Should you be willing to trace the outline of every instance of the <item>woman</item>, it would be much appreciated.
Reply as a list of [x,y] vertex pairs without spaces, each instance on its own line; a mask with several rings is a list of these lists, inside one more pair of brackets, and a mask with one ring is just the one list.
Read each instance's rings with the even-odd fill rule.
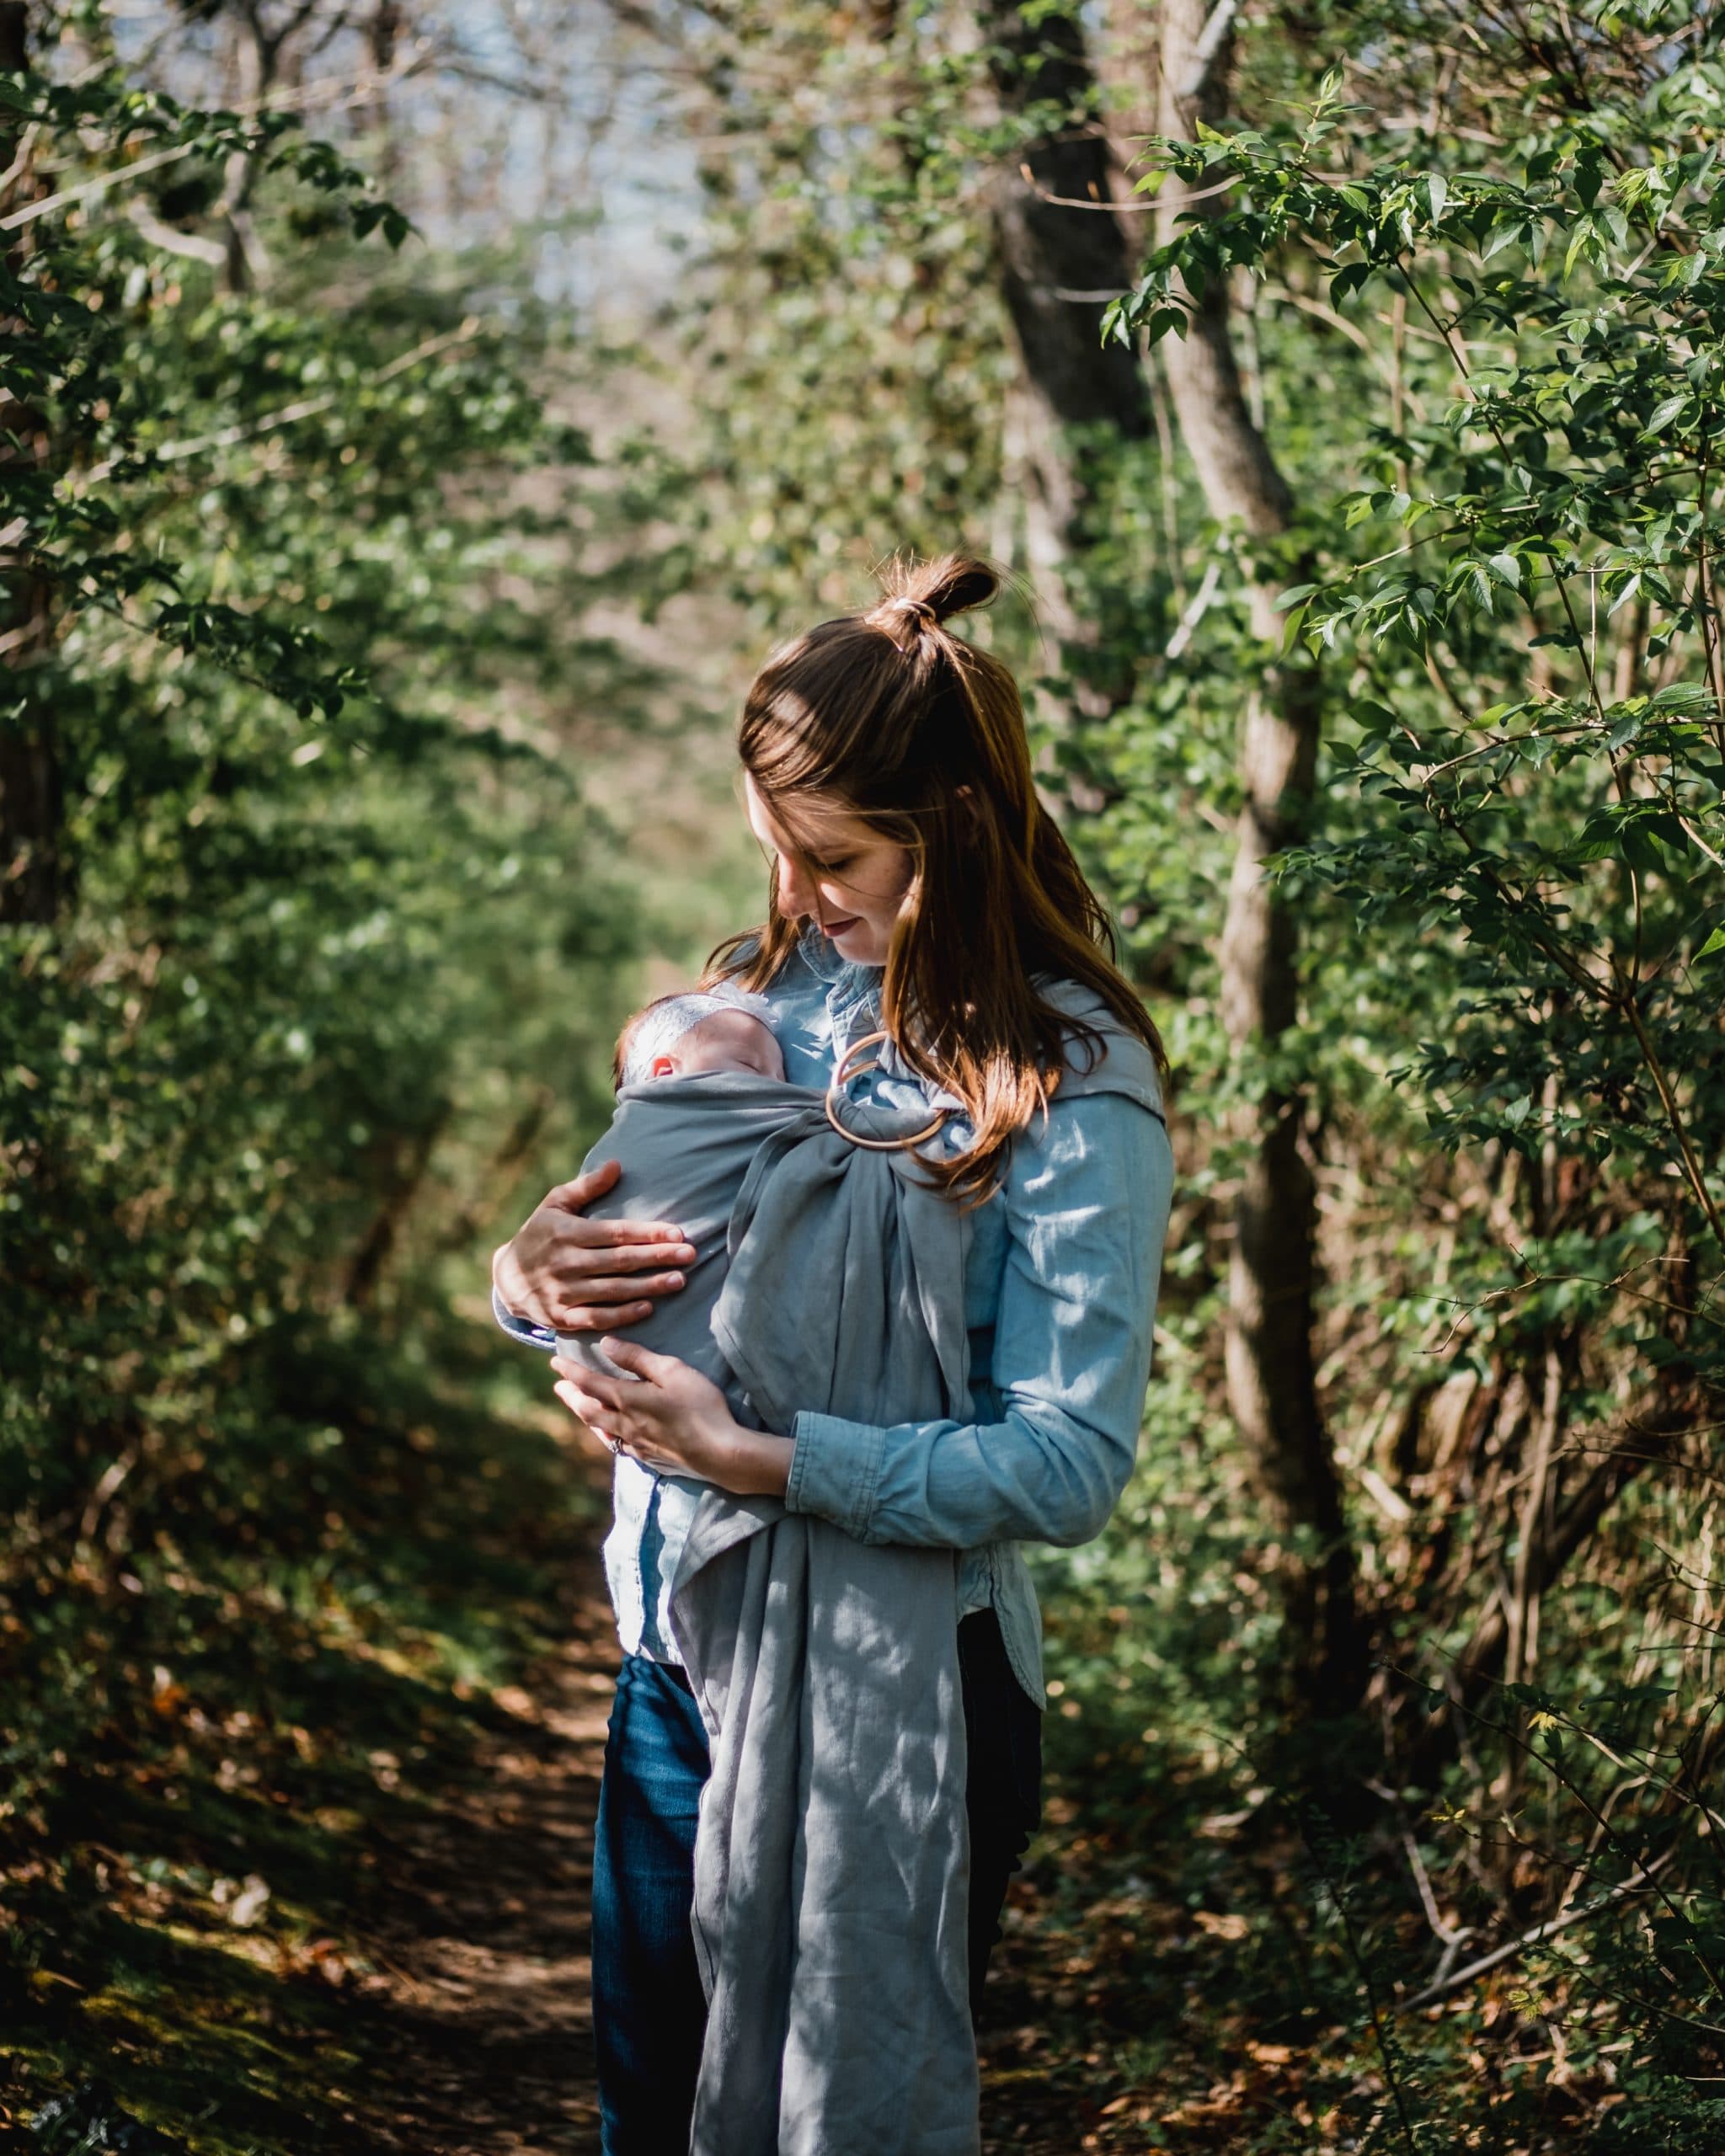
[[[939,1129],[922,1157],[969,1226],[963,1291],[985,1421],[873,1427],[801,1412],[782,1433],[740,1428],[717,1388],[686,1365],[607,1336],[605,1352],[642,1382],[618,1382],[559,1360],[558,1395],[595,1435],[655,1470],[822,1516],[862,1541],[951,1547],[959,1551],[959,1633],[969,1766],[971,1988],[981,1983],[1007,1884],[1039,1812],[1040,1627],[1019,1541],[1077,1544],[1099,1533],[1130,1473],[1140,1418],[1172,1168],[1156,1081],[1162,1058],[1153,1024],[1114,965],[1104,913],[1035,793],[1020,699],[1009,670],[945,626],[995,595],[996,577],[978,562],[950,558],[888,573],[884,600],[868,613],[824,622],[773,655],[750,688],[739,734],[748,818],[771,859],[769,921],[716,953],[711,973],[766,997],[792,1081],[825,1086],[849,1049],[882,1033],[893,1070],[922,1089]],[[662,2156],[685,2146],[704,2012],[688,1927],[697,1799],[707,1769],[706,1735],[669,1642],[667,1596],[688,1518],[670,1481],[629,1530],[639,1603],[619,1609],[626,1652],[606,1755],[595,1865],[594,1993],[606,2156]],[[614,1167],[554,1190],[495,1259],[496,1301],[510,1329],[610,1331],[642,1320],[694,1257],[674,1225],[587,1222],[580,1211],[615,1180]],[[1108,1055],[1131,1071],[1119,1090],[1061,1098],[1060,1075]],[[1096,1024],[1061,1015],[1048,991],[1087,992]]]

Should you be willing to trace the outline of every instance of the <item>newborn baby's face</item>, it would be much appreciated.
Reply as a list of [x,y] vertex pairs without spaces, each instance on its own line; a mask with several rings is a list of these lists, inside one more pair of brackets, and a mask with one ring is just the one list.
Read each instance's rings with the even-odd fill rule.
[[733,1071],[750,1073],[779,1081],[784,1077],[783,1059],[773,1033],[760,1019],[740,1009],[716,1014],[698,1022],[679,1038],[663,1060],[670,1063],[675,1074],[683,1075]]

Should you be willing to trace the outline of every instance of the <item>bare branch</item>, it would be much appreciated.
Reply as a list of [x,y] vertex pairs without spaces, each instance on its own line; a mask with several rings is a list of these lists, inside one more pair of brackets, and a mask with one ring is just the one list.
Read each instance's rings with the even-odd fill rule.
[[1194,103],[1203,95],[1218,58],[1226,46],[1237,9],[1237,0],[1216,0],[1191,53],[1192,66],[1186,77],[1178,87],[1178,95],[1183,103]]
[[1656,1875],[1672,1861],[1676,1851],[1669,1849],[1638,1876],[1627,1878],[1594,1900],[1537,1925],[1428,1987],[1410,1999],[1397,2003],[1394,2010],[1400,2015],[1419,2010],[1564,1930],[1594,1916],[1632,1893],[1647,1891]]

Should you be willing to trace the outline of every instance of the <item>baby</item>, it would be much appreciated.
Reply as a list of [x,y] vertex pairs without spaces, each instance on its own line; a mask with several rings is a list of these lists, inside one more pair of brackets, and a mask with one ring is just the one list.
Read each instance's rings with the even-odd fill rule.
[[[745,1169],[761,1133],[781,1124],[795,1095],[785,1086],[783,1057],[758,999],[690,990],[658,998],[629,1019],[617,1041],[612,1065],[619,1101],[611,1127],[588,1154],[584,1169],[615,1157],[624,1167],[621,1182],[589,1209],[593,1218],[676,1219],[697,1253],[681,1290],[658,1301],[651,1315],[628,1326],[628,1337],[690,1362],[722,1383],[729,1373],[711,1338],[707,1319],[725,1274],[728,1218]],[[620,1374],[589,1336],[558,1334],[559,1350],[609,1374]]]
[[784,1079],[784,1064],[778,1043],[766,1020],[756,1010],[733,999],[698,991],[672,994],[656,999],[628,1021],[617,1043],[612,1073],[617,1088],[675,1076],[693,1076],[722,1072],[750,1073],[772,1080]]
[[[808,1096],[786,1084],[780,1047],[757,1001],[696,991],[662,996],[629,1019],[618,1039],[612,1068],[619,1099],[611,1127],[585,1157],[584,1168],[615,1157],[623,1165],[622,1181],[589,1209],[592,1218],[675,1219],[697,1253],[681,1290],[657,1300],[650,1316],[628,1327],[628,1337],[692,1364],[719,1385],[734,1387],[731,1372],[713,1337],[710,1318],[728,1272],[728,1233],[732,1207],[757,1145],[808,1106]],[[617,1524],[604,1549],[607,1579],[621,1624],[626,1609],[639,1604],[643,1584],[638,1550],[649,1518],[658,1507],[660,1533],[691,1517],[702,1486],[681,1478],[661,1478],[625,1454],[616,1460],[612,1487]],[[558,1352],[607,1375],[628,1376],[602,1353],[591,1334],[558,1334]],[[664,1614],[649,1593],[641,1636],[648,1652],[665,1657]],[[750,1420],[745,1402],[734,1396],[734,1410]]]

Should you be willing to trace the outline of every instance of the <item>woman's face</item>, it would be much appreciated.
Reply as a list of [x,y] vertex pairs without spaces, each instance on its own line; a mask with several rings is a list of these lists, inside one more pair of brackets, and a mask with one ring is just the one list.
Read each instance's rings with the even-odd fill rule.
[[770,808],[750,777],[745,776],[746,807],[750,826],[776,861],[778,909],[788,919],[814,921],[841,957],[855,963],[884,965],[902,899],[911,881],[913,862],[910,851],[879,835],[867,821],[838,803],[813,794],[798,798],[794,833]]

